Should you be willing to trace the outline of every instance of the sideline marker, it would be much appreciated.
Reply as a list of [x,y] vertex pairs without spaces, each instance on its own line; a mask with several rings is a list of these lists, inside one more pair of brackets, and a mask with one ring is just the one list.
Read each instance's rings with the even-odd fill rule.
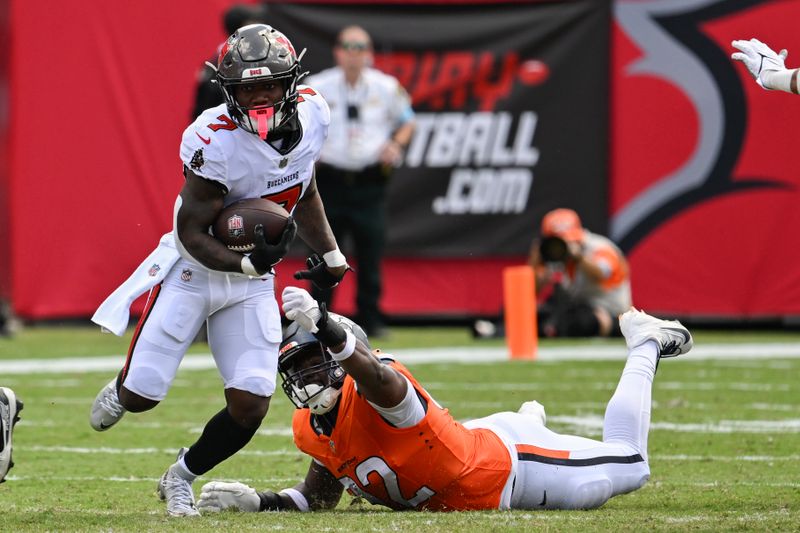
[[506,334],[506,341],[511,359],[535,359],[537,350],[538,338],[536,315],[536,301],[534,277],[534,271],[529,265],[506,267],[503,271],[504,315]]

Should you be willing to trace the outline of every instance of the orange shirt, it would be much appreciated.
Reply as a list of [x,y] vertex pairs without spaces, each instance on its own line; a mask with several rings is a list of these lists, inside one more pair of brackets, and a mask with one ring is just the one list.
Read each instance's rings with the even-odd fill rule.
[[427,413],[421,422],[409,428],[394,428],[355,390],[353,378],[347,376],[343,385],[336,425],[330,437],[316,434],[311,425],[311,412],[307,409],[297,409],[293,419],[294,440],[299,449],[319,461],[355,495],[361,496],[371,502],[399,510],[412,508],[441,511],[499,509],[501,495],[509,477],[512,465],[508,449],[496,434],[486,429],[468,430],[434,401],[402,364],[392,361],[390,365],[407,377],[427,403]]

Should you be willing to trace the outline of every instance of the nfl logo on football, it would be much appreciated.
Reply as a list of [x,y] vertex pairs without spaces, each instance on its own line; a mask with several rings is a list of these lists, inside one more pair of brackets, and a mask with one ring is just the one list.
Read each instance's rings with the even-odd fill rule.
[[235,215],[228,218],[227,223],[228,229],[228,233],[231,238],[237,238],[243,236],[245,232],[244,229],[244,223],[243,218],[239,215]]

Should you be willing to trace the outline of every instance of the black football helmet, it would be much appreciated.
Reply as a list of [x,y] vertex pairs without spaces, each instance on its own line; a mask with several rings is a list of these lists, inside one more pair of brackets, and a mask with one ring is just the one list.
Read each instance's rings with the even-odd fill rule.
[[[251,133],[259,134],[259,119],[268,121],[268,131],[290,131],[296,128],[296,119],[298,95],[297,88],[299,78],[303,75],[300,71],[300,60],[305,52],[305,48],[298,56],[292,44],[284,34],[266,24],[252,24],[240,28],[229,37],[221,49],[216,66],[211,65],[216,72],[216,80],[223,92],[231,118],[243,129]],[[283,84],[284,96],[282,100],[271,105],[246,108],[240,105],[235,98],[234,88],[238,85],[261,82],[274,81]]]
[[[285,330],[279,351],[278,371],[283,380],[282,389],[297,408],[309,408],[312,413],[320,415],[328,412],[334,408],[338,400],[345,377],[345,372],[315,337],[293,321]],[[361,327],[346,317],[333,313],[329,313],[329,320],[334,320],[346,330],[350,331],[369,348],[368,338]]]

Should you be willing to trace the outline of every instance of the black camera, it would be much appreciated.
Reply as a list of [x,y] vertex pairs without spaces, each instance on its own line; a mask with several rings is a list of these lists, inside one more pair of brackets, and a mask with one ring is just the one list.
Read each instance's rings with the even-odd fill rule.
[[543,237],[540,244],[540,254],[544,262],[565,262],[568,257],[568,249],[566,241],[556,236]]

